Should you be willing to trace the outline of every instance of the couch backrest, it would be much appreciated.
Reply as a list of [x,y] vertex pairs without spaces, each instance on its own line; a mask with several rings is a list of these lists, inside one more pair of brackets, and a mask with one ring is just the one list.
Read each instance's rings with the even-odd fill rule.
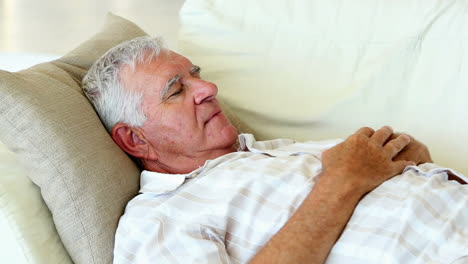
[[391,124],[395,130],[409,133],[428,145],[436,162],[468,174],[468,120],[465,116],[468,108],[465,101],[468,96],[468,20],[468,2],[439,0],[380,1],[300,0],[257,1],[187,0],[181,12],[181,29],[179,46],[182,53],[204,68],[203,76],[218,84],[221,97],[225,98],[244,122],[251,127],[259,139],[286,137],[300,140],[345,137],[362,126],[378,127]]

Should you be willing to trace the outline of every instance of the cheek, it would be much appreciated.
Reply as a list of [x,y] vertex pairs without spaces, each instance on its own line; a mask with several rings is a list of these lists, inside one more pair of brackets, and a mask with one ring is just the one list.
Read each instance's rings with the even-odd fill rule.
[[164,137],[168,140],[165,142],[169,142],[174,145],[181,144],[186,144],[193,141],[196,137],[196,130],[193,126],[191,120],[187,120],[179,118],[179,116],[168,116],[164,121],[164,125],[160,127],[160,131],[163,131]]
[[[152,114],[151,118],[154,120],[152,128],[154,138],[163,140],[169,147],[172,143],[173,147],[179,144],[186,144],[198,139],[197,133],[199,132],[198,125],[191,111],[186,108],[178,107],[174,105],[168,105],[166,108]],[[216,133],[212,133],[212,136],[216,136]]]

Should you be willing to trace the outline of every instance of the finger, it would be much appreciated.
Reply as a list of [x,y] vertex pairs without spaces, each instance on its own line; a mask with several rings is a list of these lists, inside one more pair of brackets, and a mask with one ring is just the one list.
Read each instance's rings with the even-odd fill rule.
[[394,173],[399,174],[401,174],[406,167],[409,166],[414,166],[417,164],[415,163],[416,162],[403,160],[401,161],[394,162]]
[[391,135],[391,139],[397,138],[397,137],[401,135],[405,135],[409,137],[410,138],[412,142],[416,142],[415,138],[408,134],[409,133],[399,132],[394,132],[392,136]]
[[407,148],[404,148],[403,150],[398,153],[394,158],[393,156],[393,161],[410,160],[414,161],[414,160],[410,158],[410,153],[408,153]]
[[375,133],[374,129],[373,129],[369,127],[363,127],[359,129],[355,134],[366,135],[364,136],[370,137]]
[[[387,140],[384,144],[385,145],[392,140],[395,139],[401,135],[402,135],[405,133],[394,132],[393,133]],[[411,140],[413,138],[407,134],[404,135],[406,135],[410,137]],[[401,155],[401,152],[400,153]]]
[[372,135],[371,140],[372,141],[377,144],[381,146],[385,145],[384,144],[393,133],[393,129],[392,128],[388,126],[385,126],[378,130]]
[[393,159],[396,155],[400,153],[411,141],[410,137],[406,135],[401,135],[397,137],[397,138],[390,141],[384,146],[384,150],[387,155]]

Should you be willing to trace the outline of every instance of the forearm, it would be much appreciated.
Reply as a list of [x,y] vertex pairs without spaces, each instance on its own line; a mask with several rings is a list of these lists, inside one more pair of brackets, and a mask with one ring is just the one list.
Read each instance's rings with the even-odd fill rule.
[[322,175],[320,179],[312,191],[295,213],[286,224],[262,249],[252,260],[250,263],[323,263],[326,259],[330,251],[352,214],[361,196],[353,192],[349,186],[343,186],[328,175]]

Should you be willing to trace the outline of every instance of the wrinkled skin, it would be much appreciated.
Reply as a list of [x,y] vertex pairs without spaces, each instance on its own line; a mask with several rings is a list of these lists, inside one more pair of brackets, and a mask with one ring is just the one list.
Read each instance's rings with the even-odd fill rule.
[[417,164],[414,160],[395,159],[403,149],[411,144],[411,138],[406,135],[400,135],[393,136],[393,131],[390,127],[384,127],[376,131],[367,127],[363,127],[340,144],[324,152],[322,156],[323,174],[332,175],[337,178],[336,181],[349,185],[348,188],[353,189],[360,193],[367,193],[385,181],[396,175],[401,173],[406,166]]

